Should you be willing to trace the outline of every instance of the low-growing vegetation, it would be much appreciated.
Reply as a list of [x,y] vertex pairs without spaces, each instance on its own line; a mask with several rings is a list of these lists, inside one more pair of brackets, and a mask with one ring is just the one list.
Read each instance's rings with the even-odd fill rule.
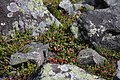
[[[29,30],[24,33],[22,33],[18,31],[16,31],[16,35],[11,35],[8,37],[1,35],[0,36],[0,77],[8,77],[8,80],[18,80],[16,79],[22,80],[26,80],[31,73],[35,70],[36,70],[37,66],[36,64],[29,61],[25,63],[21,64],[17,66],[12,66],[9,64],[10,58],[10,56],[22,48],[24,45],[29,44],[33,41],[39,42],[50,45],[49,51],[53,53],[55,53],[55,55],[54,57],[50,57],[48,61],[46,61],[51,63],[66,64],[73,64],[78,66],[84,69],[90,73],[100,76],[108,80],[112,80],[116,70],[116,63],[120,58],[120,52],[112,52],[104,48],[96,48],[96,51],[101,55],[107,58],[108,61],[106,62],[101,66],[89,66],[79,65],[77,62],[77,55],[79,52],[81,50],[91,46],[91,45],[84,43],[86,42],[81,42],[78,40],[74,38],[69,29],[69,27],[73,20],[73,18],[67,14],[68,13],[58,7],[58,3],[59,4],[61,0],[43,0],[45,4],[53,15],[63,24],[63,26],[57,27],[53,24],[48,31],[44,34],[40,34],[38,38],[36,39],[35,37],[31,36],[31,30]],[[73,2],[79,1],[77,0],[70,0]]]

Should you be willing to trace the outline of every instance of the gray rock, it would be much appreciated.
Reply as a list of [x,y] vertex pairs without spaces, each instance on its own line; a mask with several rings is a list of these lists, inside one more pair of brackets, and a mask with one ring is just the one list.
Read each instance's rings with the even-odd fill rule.
[[114,5],[119,2],[120,2],[120,0],[103,0],[109,5]]
[[113,80],[120,80],[120,61],[118,61],[117,64],[117,69],[116,74]]
[[[94,6],[95,9],[102,9],[110,7],[109,6],[109,4],[107,4],[108,2],[112,3],[116,0],[112,0],[114,1],[110,0],[82,0],[82,4],[90,4],[88,5]],[[109,1],[113,1],[111,2]],[[81,1],[80,0],[80,2],[81,2]]]
[[24,32],[29,29],[32,29],[32,35],[35,36],[39,35],[39,33],[45,33],[46,30],[49,30],[47,28],[54,23],[58,26],[61,25],[63,25],[48,11],[47,7],[45,7],[42,0],[0,0],[0,32],[5,35],[15,34],[15,31],[18,30],[22,32]]
[[88,5],[90,4],[82,4],[82,1],[78,3],[73,4],[69,1],[71,0],[62,0],[59,5],[59,7],[63,8],[63,9],[69,13],[69,15],[72,15],[81,14],[80,10],[79,9],[83,8],[83,7],[87,9],[85,10],[93,10],[94,8],[95,7]]
[[73,4],[68,0],[62,0],[59,5],[61,8],[65,9],[65,11],[67,11],[70,15],[73,14],[74,14],[73,8]]
[[16,65],[21,63],[26,62],[29,60],[32,60],[36,62],[38,66],[42,65],[44,61],[47,56],[48,50],[49,45],[47,44],[45,45],[38,43],[33,42],[29,45],[24,46],[21,50],[12,55],[11,56],[10,61],[10,65]]
[[[116,4],[112,5],[108,8],[104,9],[98,9],[89,11],[82,13],[80,17],[75,21],[72,27],[78,27],[78,32],[76,32],[75,34],[75,30],[74,33],[75,35],[76,34],[79,40],[85,40],[90,42],[96,47],[103,47],[107,48],[111,50],[120,50],[120,13],[119,15],[120,11],[120,2],[116,2]],[[79,33],[77,35],[76,33]]]
[[74,65],[65,64],[63,65],[55,64],[51,64],[47,63],[49,64],[44,65],[42,71],[43,71],[42,74],[37,76],[33,78],[27,79],[30,80],[106,80],[104,79],[103,79],[98,76],[93,75],[88,73],[84,70]]
[[78,55],[78,63],[81,65],[102,65],[107,59],[99,55],[95,50],[88,48],[87,49],[81,50]]

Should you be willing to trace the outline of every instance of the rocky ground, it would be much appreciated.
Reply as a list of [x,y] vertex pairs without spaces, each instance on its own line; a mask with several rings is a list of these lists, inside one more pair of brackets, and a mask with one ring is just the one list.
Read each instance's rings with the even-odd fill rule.
[[120,0],[0,0],[0,58],[0,80],[120,80],[120,13]]

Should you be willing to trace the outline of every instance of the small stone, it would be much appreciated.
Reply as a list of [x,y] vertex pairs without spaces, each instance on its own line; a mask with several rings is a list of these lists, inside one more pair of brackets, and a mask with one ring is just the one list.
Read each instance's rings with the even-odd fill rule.
[[87,49],[81,50],[78,55],[78,63],[82,65],[102,65],[107,59],[98,54],[95,50],[88,48]]
[[17,65],[21,63],[26,62],[29,60],[32,60],[36,62],[38,66],[42,65],[44,61],[48,51],[47,52],[49,45],[45,44],[47,45],[40,44],[39,42],[39,44],[35,42],[33,42],[29,45],[26,45],[17,52],[15,54],[11,55],[10,62],[11,65]]

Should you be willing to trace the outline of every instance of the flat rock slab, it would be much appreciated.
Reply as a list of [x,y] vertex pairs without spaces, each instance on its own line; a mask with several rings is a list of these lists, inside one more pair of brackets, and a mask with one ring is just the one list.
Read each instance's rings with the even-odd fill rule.
[[39,33],[44,33],[48,28],[48,27],[54,23],[58,26],[62,24],[47,10],[47,7],[45,7],[42,0],[0,0],[0,32],[5,35],[14,34],[16,30],[23,32],[27,30],[28,29],[32,29],[32,35],[35,36],[39,35]]
[[31,77],[27,80],[106,80],[104,79],[103,79],[97,76],[93,75],[92,75],[88,73],[84,70],[74,65],[65,64],[63,65],[55,64],[51,64],[47,63],[49,64],[44,65],[42,70],[42,74],[40,73],[38,73],[39,75],[35,77]]

